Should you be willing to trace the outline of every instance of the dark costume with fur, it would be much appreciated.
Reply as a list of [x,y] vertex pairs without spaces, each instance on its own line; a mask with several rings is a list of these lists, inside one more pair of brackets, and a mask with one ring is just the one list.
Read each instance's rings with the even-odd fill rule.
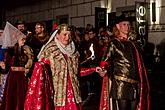
[[45,33],[44,36],[41,36],[35,35],[32,37],[28,39],[27,44],[28,45],[32,48],[34,55],[34,62],[38,61],[37,60],[37,56],[41,49],[44,44],[49,40],[50,36],[48,33]]
[[[136,108],[133,109],[139,108],[137,109],[139,110],[148,110],[150,109],[149,104],[150,106],[150,99],[149,90],[150,92],[149,83],[147,77],[147,75],[143,62],[142,58],[137,47],[136,43],[133,42],[128,40],[120,40],[116,38],[114,38],[110,43],[105,54],[101,63],[102,67],[108,70],[108,73],[104,76],[103,80],[102,89],[101,99],[100,106],[100,110],[117,110],[119,106],[122,106],[122,101],[129,101],[133,104],[132,102],[134,102]],[[131,110],[134,108],[127,108],[127,110]]]

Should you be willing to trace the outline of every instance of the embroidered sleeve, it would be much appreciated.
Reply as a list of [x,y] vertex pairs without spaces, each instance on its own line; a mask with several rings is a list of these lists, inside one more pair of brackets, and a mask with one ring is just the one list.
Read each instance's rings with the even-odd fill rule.
[[31,67],[32,67],[33,61],[33,52],[31,48],[29,46],[25,45],[24,48],[24,53],[27,55],[28,59],[28,60],[25,66],[25,73],[28,73]]
[[80,68],[80,76],[86,76],[96,71],[96,68],[94,67],[92,68]]

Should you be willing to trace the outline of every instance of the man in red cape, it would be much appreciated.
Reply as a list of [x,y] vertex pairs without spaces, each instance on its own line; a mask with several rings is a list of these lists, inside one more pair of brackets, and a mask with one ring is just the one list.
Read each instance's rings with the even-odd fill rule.
[[135,38],[132,38],[128,35],[130,31],[130,24],[129,19],[122,15],[123,16],[119,16],[114,26],[115,30],[116,30],[115,35],[113,35],[110,43],[105,53],[101,63],[101,67],[105,69],[105,72],[101,72],[100,75],[103,76],[102,90],[100,104],[100,110],[150,110],[150,97],[149,93],[150,89],[146,71],[145,68],[142,58],[140,54],[140,50],[138,45],[135,40]]

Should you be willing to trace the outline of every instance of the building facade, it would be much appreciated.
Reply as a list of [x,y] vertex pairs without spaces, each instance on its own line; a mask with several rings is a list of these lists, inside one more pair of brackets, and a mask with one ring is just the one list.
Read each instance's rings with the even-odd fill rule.
[[[155,45],[159,45],[165,37],[164,38],[165,30],[165,10],[165,1],[163,0],[38,0],[37,2],[33,2],[22,5],[19,5],[15,7],[9,7],[5,8],[5,13],[3,17],[3,22],[8,21],[12,23],[14,23],[18,20],[23,20],[27,23],[33,23],[37,21],[51,21],[52,25],[55,23],[59,24],[64,22],[65,23],[79,27],[85,27],[87,23],[88,24],[91,24],[95,26],[95,7],[106,8],[107,10],[107,16],[108,18],[108,13],[116,12],[117,16],[123,12],[131,16],[135,17],[135,10],[136,12],[135,6],[136,2],[147,2],[148,4],[148,41],[154,43]],[[108,20],[107,18],[106,24],[108,25]]]

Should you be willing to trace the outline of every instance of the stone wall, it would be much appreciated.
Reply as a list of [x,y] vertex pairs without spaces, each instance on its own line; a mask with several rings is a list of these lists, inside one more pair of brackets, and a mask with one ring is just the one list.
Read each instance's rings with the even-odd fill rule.
[[[89,23],[93,25],[95,24],[95,7],[99,7],[106,8],[111,12],[118,12],[126,10],[131,10],[133,9],[129,8],[134,6],[136,1],[143,2],[148,2],[149,4],[153,2],[154,1],[156,2],[156,21],[154,24],[151,20],[151,16],[150,14],[148,21],[149,19],[148,25],[149,23],[149,40],[151,39],[150,38],[155,40],[156,39],[150,37],[157,36],[161,36],[158,38],[163,38],[165,30],[165,2],[164,0],[42,0],[38,2],[37,2],[14,8],[8,9],[6,11],[6,20],[12,23],[14,23],[19,19],[23,20],[28,23],[39,21],[56,20],[58,16],[62,16],[64,15],[68,17],[68,23],[72,25],[74,25],[78,27],[84,27]],[[163,34],[158,34],[159,32],[163,33]]]
[[[84,27],[85,25],[89,23],[93,25],[95,24],[95,7],[99,7],[106,8],[109,10],[107,13],[112,12],[116,12],[116,8],[119,7],[124,7],[128,6],[133,5],[135,4],[135,0],[41,0],[41,1],[25,5],[26,6],[22,6],[6,10],[6,20],[11,22],[13,23],[17,21],[19,19],[26,21],[28,23],[39,21],[52,20],[56,20],[57,16],[68,15],[68,23],[79,27]],[[145,1],[143,0],[137,0],[140,1]]]
[[[46,1],[41,1],[36,3],[32,3],[31,5],[22,6],[6,10],[6,20],[11,22],[13,23],[17,21],[19,19],[26,21],[28,23],[39,21],[51,20],[55,20],[58,16],[68,15],[69,18],[68,19],[69,24],[81,27],[83,27],[87,24],[89,23],[94,25],[95,21],[94,22],[95,11],[95,7],[105,7],[105,4],[106,0],[44,0]],[[104,6],[101,6],[101,3],[104,3]]]

